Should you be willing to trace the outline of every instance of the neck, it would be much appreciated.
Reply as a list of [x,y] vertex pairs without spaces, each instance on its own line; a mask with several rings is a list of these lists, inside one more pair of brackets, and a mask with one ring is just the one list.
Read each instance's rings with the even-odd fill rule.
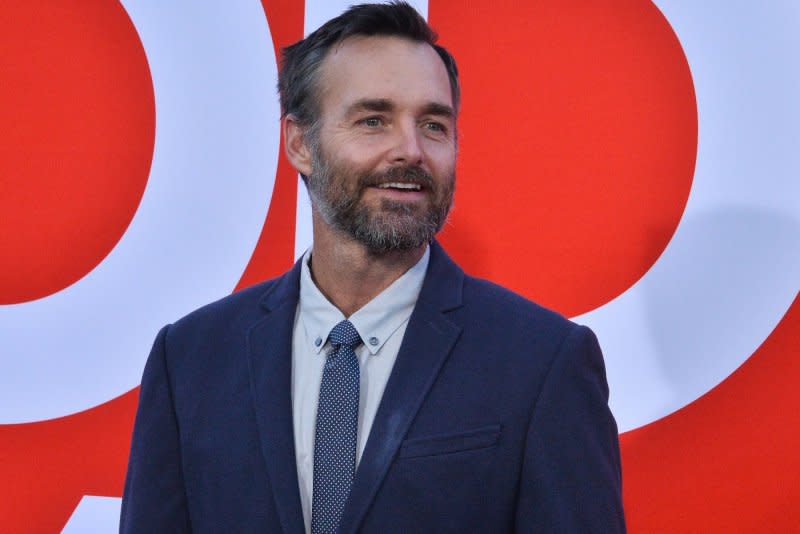
[[317,286],[329,301],[334,304],[347,318],[362,307],[416,264],[425,252],[425,245],[409,251],[391,251],[381,255],[375,255],[369,252],[363,244],[329,227],[314,210],[313,215],[313,234],[314,242],[311,269],[312,276]]

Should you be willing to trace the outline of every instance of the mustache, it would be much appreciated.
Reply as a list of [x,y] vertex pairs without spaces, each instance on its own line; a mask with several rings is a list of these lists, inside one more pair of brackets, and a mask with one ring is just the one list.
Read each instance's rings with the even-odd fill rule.
[[359,184],[362,188],[377,186],[388,182],[411,183],[418,184],[424,189],[432,189],[434,186],[434,180],[431,174],[418,165],[404,165],[400,166],[391,167],[385,171],[377,173],[371,173],[362,177]]

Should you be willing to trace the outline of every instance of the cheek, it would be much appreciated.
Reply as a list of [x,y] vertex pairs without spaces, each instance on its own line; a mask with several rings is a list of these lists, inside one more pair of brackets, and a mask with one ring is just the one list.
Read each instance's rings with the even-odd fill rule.
[[454,171],[456,162],[456,155],[457,151],[454,143],[446,143],[431,141],[426,145],[425,150],[428,163],[440,178],[452,175]]
[[342,160],[350,161],[356,164],[365,165],[382,160],[391,148],[391,141],[389,136],[384,135],[375,134],[371,135],[352,135],[342,139],[337,143],[338,155]]
[[456,162],[454,156],[450,158],[440,160],[434,163],[430,163],[431,167],[431,171],[438,184],[443,186],[450,185],[451,187],[455,179],[455,174]]
[[338,168],[342,170],[345,178],[349,178],[375,172],[379,170],[384,159],[379,155],[375,155],[381,153],[377,147],[366,147],[362,145],[355,149],[352,147],[348,150],[339,153],[337,158],[338,164]]

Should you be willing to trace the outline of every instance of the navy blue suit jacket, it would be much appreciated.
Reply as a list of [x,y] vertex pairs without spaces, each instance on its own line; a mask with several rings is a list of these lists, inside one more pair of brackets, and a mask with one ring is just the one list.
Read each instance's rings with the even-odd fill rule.
[[[342,533],[490,532],[624,532],[617,428],[607,405],[608,391],[601,351],[592,332],[489,282],[468,276],[433,242],[428,272],[357,470],[341,524]],[[299,264],[286,274],[201,308],[159,332],[143,375],[121,516],[121,532],[269,532],[298,534],[304,531],[294,452],[291,400],[291,346],[299,286]]]

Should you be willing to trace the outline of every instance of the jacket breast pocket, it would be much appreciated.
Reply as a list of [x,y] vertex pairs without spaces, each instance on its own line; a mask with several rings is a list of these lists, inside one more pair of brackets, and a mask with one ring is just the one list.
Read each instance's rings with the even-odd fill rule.
[[501,426],[497,424],[462,432],[412,438],[405,440],[401,446],[399,453],[399,459],[443,455],[489,448],[496,444],[500,436]]

